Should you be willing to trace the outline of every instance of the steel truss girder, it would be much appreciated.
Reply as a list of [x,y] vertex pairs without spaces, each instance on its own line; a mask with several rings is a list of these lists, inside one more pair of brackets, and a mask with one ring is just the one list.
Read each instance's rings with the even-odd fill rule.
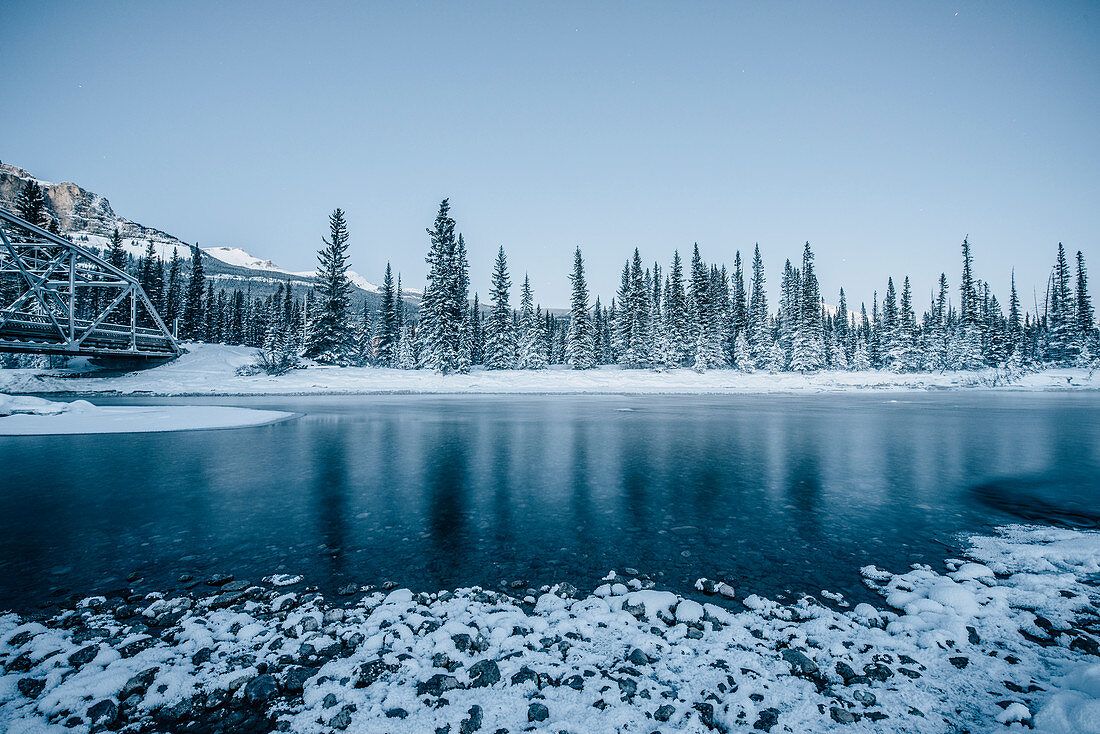
[[[116,267],[90,251],[0,208],[0,351],[69,355],[143,357],[161,358],[178,356],[183,351],[135,277]],[[97,305],[82,316],[78,315],[78,295]],[[139,315],[143,313],[153,325],[139,326]]]

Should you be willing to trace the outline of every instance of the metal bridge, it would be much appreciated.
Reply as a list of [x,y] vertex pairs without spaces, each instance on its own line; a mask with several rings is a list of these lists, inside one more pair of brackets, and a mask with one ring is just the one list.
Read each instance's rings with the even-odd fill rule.
[[136,278],[88,251],[0,208],[0,352],[34,353],[51,355],[163,359],[177,357],[182,351],[175,337],[165,325]]

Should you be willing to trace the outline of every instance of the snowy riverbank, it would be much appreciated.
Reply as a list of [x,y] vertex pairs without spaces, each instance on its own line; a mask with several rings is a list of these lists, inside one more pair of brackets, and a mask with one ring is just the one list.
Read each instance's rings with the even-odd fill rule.
[[540,371],[496,371],[476,370],[469,374],[444,376],[425,370],[401,370],[377,368],[312,367],[278,376],[237,376],[234,370],[253,361],[255,349],[221,345],[189,344],[189,353],[170,363],[142,371],[104,376],[77,370],[0,370],[0,391],[11,393],[42,393],[186,395],[317,394],[322,393],[478,393],[555,394],[580,393],[683,394],[806,393],[863,390],[919,390],[969,388],[1033,390],[1100,389],[1100,379],[1085,369],[1061,368],[1026,374],[1010,381],[999,371],[897,374],[883,371],[801,373],[744,373],[732,370],[717,370],[701,373],[686,369],[659,372],[652,370],[623,370],[613,366],[581,372],[561,367]]
[[477,588],[429,594],[350,587],[336,604],[302,588],[302,577],[273,576],[256,585],[226,577],[180,578],[184,589],[170,595],[90,597],[44,621],[0,615],[0,728],[12,732],[45,731],[48,724],[79,732],[106,726],[133,731],[258,731],[451,732],[544,730],[573,732],[728,731],[743,725],[765,731],[993,731],[1025,725],[1047,732],[1100,732],[1100,595],[1094,581],[1100,569],[1100,533],[1017,526],[968,541],[970,559],[947,560],[944,571],[922,566],[895,575],[869,566],[861,573],[889,608],[847,604],[830,593],[784,605],[701,580],[698,587],[716,593],[706,605],[654,588],[646,578],[610,576],[590,595],[578,595],[568,584],[537,590],[511,584],[519,598]]
[[86,401],[59,402],[26,396],[11,396],[0,393],[0,436],[155,432],[255,426],[288,418],[293,414],[287,412],[215,406],[96,406]]

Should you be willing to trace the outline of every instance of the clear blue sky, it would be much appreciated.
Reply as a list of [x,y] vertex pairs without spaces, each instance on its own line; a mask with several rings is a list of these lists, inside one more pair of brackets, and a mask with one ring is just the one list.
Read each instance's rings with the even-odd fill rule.
[[473,284],[484,296],[493,253],[503,243],[517,283],[529,269],[538,301],[566,305],[571,251],[579,243],[586,254],[593,290],[610,300],[622,262],[637,245],[648,262],[700,243],[705,259],[729,261],[759,240],[772,288],[786,257],[796,258],[805,239],[814,245],[824,292],[831,301],[842,284],[856,304],[892,276],[912,275],[919,309],[941,268],[957,287],[960,240],[969,232],[980,274],[1004,294],[1013,264],[1026,292],[1044,280],[1058,241],[1084,252],[1100,278],[1100,6],[1088,3],[512,3],[41,3],[0,0],[4,40],[0,47],[0,158],[50,180],[71,180],[109,197],[118,213],[205,245],[236,245],[293,269],[310,269],[331,208],[348,211],[353,268],[376,281],[389,258],[413,286],[423,283],[426,228],[445,195],[470,246]]

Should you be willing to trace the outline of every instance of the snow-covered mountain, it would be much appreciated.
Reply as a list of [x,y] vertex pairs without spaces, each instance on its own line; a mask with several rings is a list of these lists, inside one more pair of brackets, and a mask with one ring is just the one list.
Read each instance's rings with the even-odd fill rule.
[[[117,227],[123,239],[123,248],[136,257],[144,254],[150,241],[161,258],[167,261],[175,250],[183,260],[190,260],[190,245],[177,237],[118,215],[105,197],[70,182],[55,183],[36,178],[24,169],[5,163],[0,163],[0,206],[13,211],[20,192],[28,180],[35,180],[42,187],[50,217],[58,221],[63,234],[79,244],[106,250],[112,232]],[[271,260],[255,256],[237,246],[203,247],[206,271],[218,287],[264,289],[281,281],[308,287],[315,277],[315,271],[290,271],[279,266]],[[377,296],[381,288],[357,272],[349,271],[348,275],[354,287],[366,295]],[[406,300],[414,304],[419,301],[419,292],[406,289],[402,292]]]

